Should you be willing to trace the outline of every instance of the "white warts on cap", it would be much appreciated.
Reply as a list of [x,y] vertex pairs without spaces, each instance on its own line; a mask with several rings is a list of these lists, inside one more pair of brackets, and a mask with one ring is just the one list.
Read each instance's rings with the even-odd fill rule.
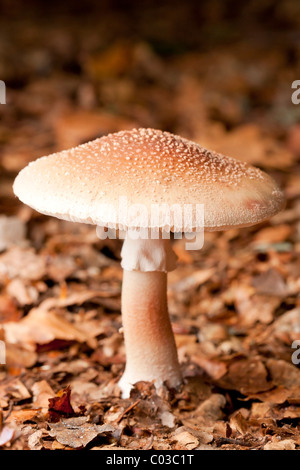
[[[105,136],[72,149],[38,159],[20,172],[14,183],[15,194],[25,203],[42,213],[64,219],[110,227],[114,224],[118,228],[119,223],[128,228],[134,225],[130,218],[120,221],[117,215],[114,220],[110,214],[117,212],[120,197],[127,197],[129,205],[143,204],[148,210],[152,204],[178,204],[182,207],[187,204],[203,204],[205,208],[204,226],[206,230],[220,230],[231,227],[240,227],[255,224],[272,216],[282,208],[284,200],[283,194],[274,181],[264,172],[245,163],[206,149],[196,143],[170,133],[154,129],[145,129],[141,128],[123,131]],[[151,227],[150,218],[146,226]]]

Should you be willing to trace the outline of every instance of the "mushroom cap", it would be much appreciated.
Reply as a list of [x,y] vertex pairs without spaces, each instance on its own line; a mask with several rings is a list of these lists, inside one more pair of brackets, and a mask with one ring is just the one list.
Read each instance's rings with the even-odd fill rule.
[[[44,157],[32,162],[20,172],[14,183],[14,191],[21,201],[44,214],[67,220],[92,224],[100,226],[122,229],[146,227],[177,231],[182,231],[179,223],[178,214],[181,209],[184,219],[184,225],[189,231],[198,230],[197,208],[204,204],[204,229],[209,230],[221,230],[233,227],[241,227],[256,224],[276,214],[284,206],[284,195],[272,178],[262,171],[238,160],[210,151],[189,140],[160,130],[140,128],[113,133],[77,147]],[[184,214],[184,207],[189,207]],[[157,216],[153,218],[153,210]]]

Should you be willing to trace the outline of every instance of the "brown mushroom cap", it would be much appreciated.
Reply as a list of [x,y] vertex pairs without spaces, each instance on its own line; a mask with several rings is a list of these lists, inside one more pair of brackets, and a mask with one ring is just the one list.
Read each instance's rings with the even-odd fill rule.
[[[193,142],[167,132],[157,130],[140,128],[111,134],[69,150],[43,157],[31,163],[19,173],[14,184],[14,191],[21,201],[42,213],[63,219],[109,227],[136,227],[136,219],[127,215],[120,219],[119,211],[120,199],[126,197],[128,205],[143,204],[149,211],[148,227],[151,227],[150,215],[152,204],[178,205],[192,204],[194,209],[197,204],[205,204],[204,226],[206,230],[215,230],[252,225],[267,219],[275,214],[284,206],[284,195],[272,178],[260,170],[245,163],[202,148]],[[173,221],[163,214],[158,226],[173,229]],[[193,220],[189,220],[191,227],[195,227]]]

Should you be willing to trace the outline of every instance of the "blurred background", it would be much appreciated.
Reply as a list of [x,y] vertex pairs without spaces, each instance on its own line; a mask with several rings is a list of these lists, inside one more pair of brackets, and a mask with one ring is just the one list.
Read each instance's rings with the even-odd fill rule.
[[[13,195],[12,184],[17,173],[30,161],[47,154],[75,146],[108,133],[135,127],[151,127],[166,130],[196,141],[205,147],[248,162],[271,174],[284,189],[287,197],[286,209],[268,222],[247,229],[207,234],[202,252],[186,252],[180,239],[173,244],[179,259],[179,268],[169,275],[169,307],[180,359],[186,377],[203,377],[224,397],[218,409],[226,403],[225,421],[213,433],[215,440],[228,438],[228,424],[238,410],[242,410],[238,428],[236,422],[230,431],[232,437],[248,432],[259,440],[258,430],[267,416],[271,436],[293,436],[291,447],[300,446],[300,436],[293,427],[300,419],[299,409],[295,405],[300,388],[299,368],[291,362],[291,343],[299,338],[300,310],[300,106],[292,103],[292,82],[300,78],[300,1],[254,0],[151,1],[83,0],[42,2],[37,0],[0,0],[0,79],[6,83],[6,105],[0,105],[0,312],[1,334],[7,345],[7,363],[0,371],[0,406],[7,410],[13,393],[14,403],[29,408],[41,393],[50,395],[70,383],[75,403],[80,404],[102,399],[108,399],[125,363],[121,326],[120,295],[122,272],[119,263],[120,241],[98,241],[94,228],[47,218],[22,205]],[[182,398],[173,407],[182,421],[182,409],[194,412],[199,403]],[[295,387],[286,412],[280,405],[288,399],[291,387]],[[8,389],[1,385],[12,378],[17,385]],[[135,439],[135,430],[130,431],[123,445]],[[32,384],[40,383],[33,394]],[[26,446],[21,438],[16,446]],[[274,425],[274,406],[278,425]]]
[[[274,170],[287,168],[298,158],[300,107],[291,104],[291,84],[299,74],[299,35],[300,7],[297,1],[290,0],[283,2],[271,0],[240,2],[234,0],[218,1],[109,1],[55,1],[48,3],[37,1],[0,0],[0,78],[5,81],[7,88],[7,105],[0,108],[1,177],[14,174],[29,161],[50,152],[76,145],[106,133],[136,126],[161,128],[195,140],[208,147],[259,165],[267,165]],[[10,198],[10,181],[1,179],[1,210],[6,212],[16,204]]]

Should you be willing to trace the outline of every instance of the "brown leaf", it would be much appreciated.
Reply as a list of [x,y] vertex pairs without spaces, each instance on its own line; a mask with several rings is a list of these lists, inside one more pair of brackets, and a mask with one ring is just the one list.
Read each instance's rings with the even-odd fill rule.
[[[285,335],[288,337],[288,344],[291,345],[294,340],[300,340],[300,308],[295,308],[284,313],[273,322],[272,327],[272,332],[278,339],[282,339]],[[292,349],[291,352],[292,355]]]
[[30,450],[41,450],[43,447],[43,443],[41,439],[43,432],[42,430],[37,430],[29,436],[28,441],[28,445]]
[[8,367],[22,367],[29,368],[33,366],[36,362],[38,357],[36,352],[23,348],[17,345],[8,343],[6,341],[6,363]]
[[222,409],[226,406],[226,400],[224,396],[216,393],[211,395],[211,396],[201,403],[193,413],[193,417],[197,417],[198,422],[204,424],[208,426],[215,423],[215,422],[223,417]]
[[2,215],[0,217],[0,251],[2,251],[13,245],[24,244],[26,231],[25,224],[18,218],[14,216],[10,217]]
[[230,425],[231,429],[235,430],[243,436],[244,435],[248,432],[249,432],[249,424],[247,418],[243,415],[241,411],[239,411],[235,413],[230,417]]
[[197,364],[211,377],[216,380],[220,379],[222,377],[226,374],[227,370],[227,365],[223,362],[212,359],[207,358],[203,356],[197,355],[193,355],[195,356],[191,356],[191,360]]
[[49,418],[50,422],[58,422],[61,417],[75,416],[75,412],[71,404],[70,400],[71,394],[71,390],[69,386],[59,392],[56,397],[48,399],[49,403],[48,408],[49,414]]
[[1,447],[7,444],[12,441],[15,435],[15,429],[14,429],[9,426],[4,426],[0,432],[0,447]]
[[294,365],[283,360],[269,359],[266,364],[267,368],[269,372],[273,383],[278,386],[283,386],[289,388],[296,387],[300,387],[300,370]]
[[284,387],[277,387],[273,389],[265,392],[253,394],[248,394],[248,395],[247,399],[256,400],[260,400],[261,402],[265,402],[271,404],[281,404],[285,402],[289,396],[291,392],[287,389]]
[[49,406],[49,400],[51,400],[54,394],[54,392],[46,380],[41,380],[43,381],[35,382],[31,388],[33,395],[33,404],[34,408],[41,408],[43,412],[44,411],[47,411]]
[[19,322],[10,322],[5,324],[4,327],[5,335],[8,342],[12,344],[18,343],[29,349],[35,349],[36,345],[41,345],[50,343],[55,340],[74,341],[82,342],[89,341],[89,336],[83,332],[80,328],[75,326],[69,322],[62,316],[51,311],[47,311],[40,308],[35,308],[30,311],[28,315]]
[[61,283],[75,271],[78,267],[76,263],[76,259],[72,257],[61,254],[57,256],[52,256],[47,264],[47,273],[50,279],[52,279],[56,282]]
[[217,140],[215,135],[211,137],[207,142],[201,138],[201,144],[207,148],[214,148],[214,150],[241,160],[254,165],[259,165],[271,168],[286,168],[292,165],[295,158],[293,154],[271,137],[264,135],[259,126],[255,124],[239,125],[236,129],[230,132],[218,131]]
[[285,189],[285,193],[288,199],[289,198],[290,199],[295,198],[300,196],[300,175],[298,174],[291,174],[288,179],[286,188]]
[[226,375],[220,379],[219,383],[222,387],[230,389],[237,390],[246,395],[249,393],[255,393],[269,390],[272,386],[272,382],[268,382],[268,373],[262,361],[258,358],[252,358],[248,359],[242,359],[232,363],[229,367]]
[[253,403],[251,409],[251,419],[254,419],[260,421],[258,422],[263,421],[270,418],[274,420],[274,416],[273,411],[274,406],[268,403]]
[[120,291],[115,289],[115,290],[104,291],[98,290],[89,290],[85,289],[78,292],[74,292],[66,297],[55,297],[49,298],[42,302],[39,306],[40,309],[45,310],[51,310],[51,309],[67,307],[73,305],[81,305],[86,302],[102,303],[102,299],[113,300],[113,298],[119,295]]
[[17,277],[28,280],[40,280],[46,273],[46,266],[45,257],[36,254],[33,249],[24,249],[17,247],[13,247],[0,256],[0,279],[12,279]]
[[283,278],[279,272],[273,268],[269,268],[266,272],[254,277],[252,280],[252,284],[256,289],[257,292],[262,294],[278,296],[285,296],[288,292],[287,287]]
[[50,436],[54,437],[61,444],[76,449],[83,448],[98,436],[104,434],[113,432],[115,429],[112,425],[108,424],[98,425],[88,423],[88,417],[76,417],[78,418],[62,419],[58,424],[50,424]]
[[256,242],[273,243],[277,243],[285,241],[291,234],[292,232],[292,228],[290,225],[284,224],[280,224],[282,225],[278,225],[264,228],[260,230],[255,234],[254,239],[254,243]]
[[[11,280],[7,286],[6,290],[8,294],[12,297],[17,300],[17,301],[20,306],[30,305],[38,300],[39,293],[36,287],[29,282],[21,279],[16,278]],[[10,319],[14,322],[16,320]]]
[[20,310],[18,309],[15,301],[6,296],[2,295],[0,295],[0,324],[3,323],[11,321],[17,321],[21,318],[22,314]]
[[173,284],[171,282],[170,287],[170,289],[174,290],[177,292],[182,292],[182,291],[195,289],[210,279],[215,272],[216,270],[212,268],[210,269],[195,271],[192,274]]
[[289,128],[287,135],[287,146],[290,151],[296,156],[299,157],[300,155],[300,124],[296,123]]
[[26,387],[19,378],[15,378],[13,379],[8,381],[2,384],[0,384],[0,398],[12,397],[14,400],[18,401],[25,400],[31,397],[31,395]]
[[183,432],[176,433],[173,437],[173,439],[177,444],[175,448],[176,450],[180,449],[185,450],[192,450],[196,448],[199,444],[199,443],[198,439],[189,432],[187,431],[181,431]]
[[251,326],[258,322],[264,324],[268,324],[272,322],[275,309],[280,305],[281,299],[276,297],[258,294],[253,294],[253,288],[248,288],[241,286],[235,290],[235,305],[239,315],[238,319],[241,326]]
[[62,149],[71,148],[99,137],[104,134],[120,130],[133,128],[134,124],[133,121],[130,121],[124,118],[106,113],[102,113],[85,110],[73,110],[70,112],[64,113],[61,117],[57,118],[54,124],[55,126],[55,131],[58,144],[58,148]]
[[279,451],[286,450],[295,450],[296,447],[294,442],[290,439],[286,439],[281,441],[276,441],[275,438],[274,441],[269,443],[264,446],[264,450],[275,450]]
[[24,409],[16,410],[12,410],[12,411],[6,420],[6,423],[14,422],[18,423],[22,423],[26,421],[31,421],[40,420],[41,418],[39,410],[33,409],[28,409]]

